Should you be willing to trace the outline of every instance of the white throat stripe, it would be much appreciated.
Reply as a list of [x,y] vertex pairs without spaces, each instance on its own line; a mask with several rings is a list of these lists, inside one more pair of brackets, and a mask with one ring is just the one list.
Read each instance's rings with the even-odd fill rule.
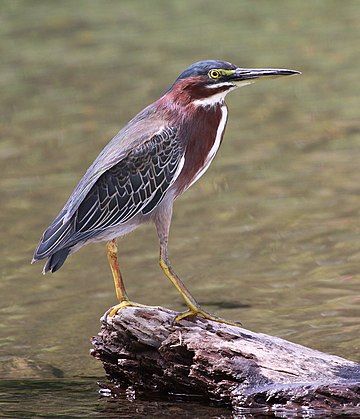
[[203,99],[198,99],[193,102],[194,106],[198,107],[199,106],[204,106],[202,107],[209,106],[213,106],[224,102],[224,99],[227,94],[232,90],[237,88],[237,86],[233,86],[227,90],[213,95]]
[[210,89],[215,89],[221,87],[227,86],[236,87],[232,82],[221,82],[223,83],[213,84],[207,85],[206,87]]

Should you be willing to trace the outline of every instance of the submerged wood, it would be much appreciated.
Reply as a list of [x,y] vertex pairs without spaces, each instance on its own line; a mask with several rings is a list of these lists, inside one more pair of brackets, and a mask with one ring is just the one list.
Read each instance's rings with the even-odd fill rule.
[[108,379],[122,388],[130,388],[136,392],[144,393],[195,395],[208,400],[215,400],[232,406],[235,410],[244,408],[299,409],[331,409],[354,412],[360,405],[360,364],[332,355],[324,353],[278,338],[236,327],[209,321],[202,318],[191,318],[174,323],[175,312],[163,308],[149,307],[125,307],[113,318],[103,316],[101,330],[92,340],[93,347],[92,355],[102,361]]

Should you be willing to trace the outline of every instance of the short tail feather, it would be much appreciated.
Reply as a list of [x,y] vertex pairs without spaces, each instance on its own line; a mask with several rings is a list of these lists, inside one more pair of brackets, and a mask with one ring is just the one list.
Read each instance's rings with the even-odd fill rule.
[[65,248],[56,252],[49,257],[43,269],[43,274],[45,274],[49,271],[53,273],[60,269],[63,264],[68,256],[70,252],[70,248]]
[[39,243],[34,255],[32,263],[42,259],[48,258],[43,270],[44,275],[47,271],[54,272],[58,270],[62,266],[70,252],[72,247],[69,242],[72,232],[71,222],[63,223],[63,215],[61,212],[58,216],[45,232]]

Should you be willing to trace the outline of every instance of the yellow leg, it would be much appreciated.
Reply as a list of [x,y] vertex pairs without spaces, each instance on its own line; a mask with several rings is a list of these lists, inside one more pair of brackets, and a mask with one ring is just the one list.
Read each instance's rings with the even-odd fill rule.
[[108,316],[112,317],[116,314],[118,310],[128,306],[144,306],[130,301],[127,295],[124,284],[119,265],[118,260],[117,247],[116,238],[107,243],[107,257],[109,262],[113,277],[115,288],[116,293],[119,303],[110,309],[108,313]]
[[119,301],[121,303],[128,300],[127,294],[125,288],[120,269],[119,265],[118,260],[117,246],[116,239],[114,239],[107,243],[107,257],[109,262],[113,277],[115,288],[116,294]]
[[163,271],[180,293],[184,299],[187,306],[188,306],[188,310],[178,315],[175,320],[178,321],[187,317],[200,315],[209,320],[215,321],[217,322],[240,327],[241,323],[229,321],[214,315],[202,309],[198,303],[188,290],[185,285],[181,280],[176,274],[168,263],[160,256],[160,266]]

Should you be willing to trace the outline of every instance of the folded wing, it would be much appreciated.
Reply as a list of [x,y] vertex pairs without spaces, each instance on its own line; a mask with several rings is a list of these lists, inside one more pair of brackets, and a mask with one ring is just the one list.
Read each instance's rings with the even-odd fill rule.
[[74,213],[70,219],[64,222],[66,211],[66,205],[58,216],[45,232],[34,255],[34,260],[39,260],[52,255],[62,249],[68,249],[80,242],[96,236],[107,229],[127,222],[138,214],[148,214],[160,204],[169,188],[176,179],[182,168],[184,161],[184,148],[177,136],[177,129],[170,127],[166,127],[162,131],[134,147],[119,161],[100,175]]

